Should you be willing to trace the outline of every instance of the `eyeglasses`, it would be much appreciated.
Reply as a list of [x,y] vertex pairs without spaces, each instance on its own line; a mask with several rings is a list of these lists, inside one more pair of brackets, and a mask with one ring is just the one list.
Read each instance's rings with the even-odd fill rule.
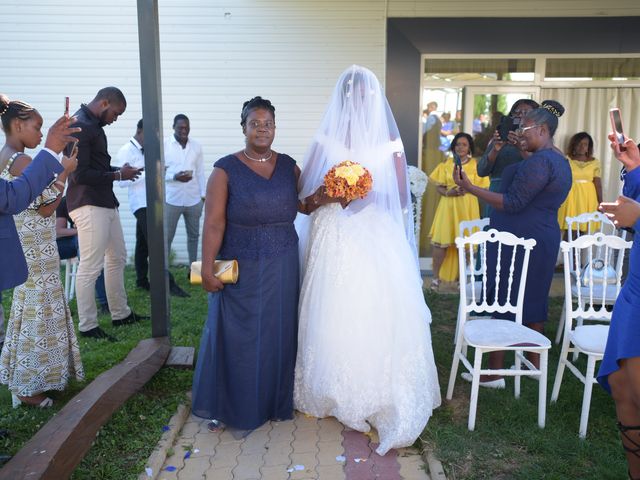
[[529,126],[516,129],[516,134],[520,136],[524,134],[527,131],[533,128],[541,126],[540,124],[537,124]]
[[275,122],[270,120],[264,122],[260,122],[255,120],[248,122],[249,127],[253,129],[262,129],[273,130],[275,127]]

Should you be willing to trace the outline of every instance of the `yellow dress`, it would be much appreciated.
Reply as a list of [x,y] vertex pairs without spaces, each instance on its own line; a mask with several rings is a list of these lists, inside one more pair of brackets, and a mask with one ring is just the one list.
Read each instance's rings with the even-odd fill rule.
[[[572,187],[565,201],[560,207],[558,211],[558,222],[561,229],[567,230],[566,216],[572,217],[584,213],[597,211],[598,205],[597,193],[593,180],[601,176],[601,170],[600,161],[596,159],[586,162],[569,159],[573,180]],[[585,224],[583,229],[586,230]]]
[[[461,196],[441,196],[435,214],[429,235],[433,245],[443,248],[447,248],[446,256],[439,273],[439,279],[446,281],[455,281],[458,276],[457,250],[455,246],[455,239],[459,234],[459,222],[473,220],[480,218],[479,204],[477,198],[469,193]],[[454,163],[452,157],[436,167],[429,177],[429,181],[450,189],[456,186],[453,180]],[[476,158],[472,158],[462,166],[463,170],[473,184],[488,189],[490,181],[489,177],[480,177],[477,173],[477,162]]]

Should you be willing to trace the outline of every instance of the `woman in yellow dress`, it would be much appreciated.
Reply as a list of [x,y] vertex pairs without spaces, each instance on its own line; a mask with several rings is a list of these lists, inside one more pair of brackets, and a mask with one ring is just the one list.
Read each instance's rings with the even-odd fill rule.
[[[437,185],[437,190],[441,197],[437,207],[429,235],[431,239],[433,250],[433,279],[431,285],[431,290],[438,290],[441,281],[455,281],[458,275],[457,252],[455,245],[455,239],[459,233],[459,225],[460,221],[474,220],[480,218],[479,204],[476,197],[468,194],[453,182],[454,159],[450,157],[435,168],[429,177],[429,181]],[[486,188],[489,186],[489,178],[477,176],[477,160],[472,157],[474,143],[472,138],[469,134],[461,132],[454,136],[449,149],[460,158],[463,170],[473,184]]]
[[[602,200],[601,171],[600,161],[593,157],[593,149],[594,145],[592,137],[587,132],[580,132],[571,137],[566,153],[570,164],[573,180],[573,184],[568,196],[558,211],[558,222],[561,229],[566,231],[568,227],[566,217],[573,217],[584,213],[597,211],[599,205]],[[586,230],[587,226],[583,224],[580,230]]]

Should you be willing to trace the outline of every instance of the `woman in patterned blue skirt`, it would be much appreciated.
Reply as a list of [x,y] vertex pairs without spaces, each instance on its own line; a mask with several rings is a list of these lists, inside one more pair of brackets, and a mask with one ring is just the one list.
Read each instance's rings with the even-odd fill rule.
[[615,402],[619,428],[621,432],[623,448],[625,449],[631,479],[640,479],[640,314],[640,211],[640,205],[635,202],[640,200],[640,152],[632,139],[627,139],[624,144],[626,150],[622,151],[615,137],[610,134],[611,145],[615,155],[625,166],[626,174],[624,180],[623,196],[614,204],[601,204],[600,209],[610,217],[618,227],[634,227],[635,233],[630,256],[628,275],[614,305],[613,315],[603,359],[598,374],[598,381],[612,396]]
[[[217,160],[208,182],[206,195],[202,253],[202,287],[210,293],[208,317],[203,330],[193,385],[193,411],[195,415],[216,420],[210,427],[221,423],[243,435],[270,420],[291,419],[293,415],[293,386],[297,339],[297,317],[299,278],[298,238],[293,224],[298,208],[297,182],[299,170],[294,159],[271,149],[275,131],[275,109],[269,100],[257,96],[244,104],[241,114],[241,126],[246,139],[246,148]],[[212,273],[215,258],[238,260],[239,278],[237,283],[224,285]]]

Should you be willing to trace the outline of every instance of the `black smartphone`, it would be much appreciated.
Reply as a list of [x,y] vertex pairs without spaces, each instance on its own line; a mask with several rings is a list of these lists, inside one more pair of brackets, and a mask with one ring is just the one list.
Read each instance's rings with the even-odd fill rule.
[[68,117],[69,116],[70,102],[70,98],[69,96],[65,96],[65,100],[64,115]]
[[457,170],[459,178],[462,178],[461,172],[462,170],[462,166],[461,159],[454,151],[453,156],[453,158],[455,167]]
[[508,135],[509,131],[515,131],[518,125],[516,124],[510,116],[503,115],[498,125],[497,130],[502,141],[508,141]]
[[623,145],[625,141],[625,139],[621,115],[619,108],[611,108],[609,114],[610,112],[610,117],[611,123],[616,139],[622,150],[624,149]]

